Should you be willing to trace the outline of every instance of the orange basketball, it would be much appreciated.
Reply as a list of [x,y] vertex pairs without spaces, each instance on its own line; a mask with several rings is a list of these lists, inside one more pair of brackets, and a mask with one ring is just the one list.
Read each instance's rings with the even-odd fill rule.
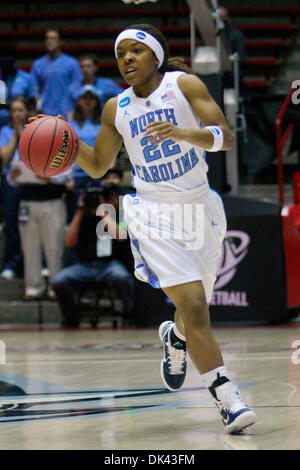
[[79,147],[79,141],[76,133],[72,127],[64,120],[53,116],[46,116],[33,121],[25,128],[20,137],[19,148],[21,159],[28,168],[39,176],[50,177],[66,172],[74,163],[78,155]]

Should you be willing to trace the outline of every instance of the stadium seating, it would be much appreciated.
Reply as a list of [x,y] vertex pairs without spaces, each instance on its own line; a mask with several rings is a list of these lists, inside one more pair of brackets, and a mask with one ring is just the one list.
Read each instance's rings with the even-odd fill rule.
[[[28,1],[12,0],[8,9],[7,3],[1,0],[0,5],[5,4],[0,13],[0,39],[12,39],[17,43],[18,65],[23,68],[29,70],[33,60],[44,53],[43,39],[45,28],[52,25],[61,27],[65,36],[65,51],[75,56],[89,52],[96,53],[99,57],[99,68],[103,76],[110,76],[120,81],[113,54],[113,39],[124,26],[137,22],[149,22],[155,24],[169,38],[171,55],[183,55],[188,63],[190,56],[190,38],[189,9],[185,0],[160,0],[156,3],[134,4],[125,5],[121,0],[112,0],[108,2],[101,2],[101,9],[98,2],[88,2],[84,4],[78,1],[63,0],[60,4],[57,0],[34,0]],[[245,34],[247,55],[245,83],[246,88],[253,91],[264,90],[280,79],[280,71],[285,62],[288,52],[295,41],[297,30],[297,21],[300,17],[300,7],[289,2],[281,2],[280,6],[258,6],[252,5],[240,6],[241,2],[228,0],[221,3],[228,8],[234,25]],[[197,45],[202,43],[199,35]]]
[[242,30],[246,39],[246,48],[248,56],[246,74],[247,72],[246,84],[250,89],[259,88],[263,91],[271,88],[272,83],[280,81],[280,72],[286,61],[290,49],[295,43],[297,32],[297,27],[296,23],[300,16],[300,7],[296,5],[286,5],[294,2],[278,1],[282,5],[270,6],[270,2],[260,2],[265,6],[258,6],[256,1],[252,7],[250,1],[247,6],[240,6],[241,2],[226,1],[233,25],[237,28]]

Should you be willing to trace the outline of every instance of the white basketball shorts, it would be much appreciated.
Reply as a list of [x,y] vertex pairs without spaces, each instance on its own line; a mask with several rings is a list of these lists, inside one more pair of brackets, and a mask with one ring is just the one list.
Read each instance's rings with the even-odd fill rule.
[[205,188],[180,192],[136,195],[132,194],[126,195],[123,199],[124,218],[130,238],[131,247],[135,263],[135,275],[139,280],[150,283],[154,288],[161,288],[178,285],[193,281],[202,280],[208,303],[210,302],[216,277],[218,262],[221,252],[221,245],[226,232],[226,220],[222,200],[217,193],[206,186]]

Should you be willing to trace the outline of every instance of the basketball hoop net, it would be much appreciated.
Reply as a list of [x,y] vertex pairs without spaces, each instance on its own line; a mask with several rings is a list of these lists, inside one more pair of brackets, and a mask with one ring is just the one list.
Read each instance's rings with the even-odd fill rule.
[[157,0],[122,0],[123,3],[128,4],[130,3],[139,4],[147,2],[154,2],[152,3],[159,1]]

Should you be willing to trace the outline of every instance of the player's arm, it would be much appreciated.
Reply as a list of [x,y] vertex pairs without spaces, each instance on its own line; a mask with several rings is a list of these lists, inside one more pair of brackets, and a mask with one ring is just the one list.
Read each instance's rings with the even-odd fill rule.
[[117,104],[117,98],[111,98],[105,105],[102,112],[101,128],[98,134],[93,148],[81,141],[80,140],[79,153],[76,163],[78,163],[81,168],[93,178],[98,178],[103,176],[112,164],[120,150],[122,142],[122,138],[115,126],[115,119]]
[[[220,128],[223,134],[223,144],[221,150],[229,150],[232,146],[232,134],[229,128],[223,113],[211,96],[206,86],[196,75],[186,74],[178,77],[178,85],[195,113],[197,114],[204,126],[215,126]],[[214,143],[214,137],[212,133],[209,129],[183,129],[166,122],[155,122],[147,126],[147,131],[145,135],[152,135],[150,141],[157,139],[157,143],[170,138],[176,141],[186,141],[190,143],[204,148],[210,150]]]
[[65,235],[65,245],[70,248],[75,247],[78,241],[79,235],[80,227],[84,213],[84,207],[80,207],[80,205],[78,205],[77,209],[74,215],[72,220],[67,228]]

